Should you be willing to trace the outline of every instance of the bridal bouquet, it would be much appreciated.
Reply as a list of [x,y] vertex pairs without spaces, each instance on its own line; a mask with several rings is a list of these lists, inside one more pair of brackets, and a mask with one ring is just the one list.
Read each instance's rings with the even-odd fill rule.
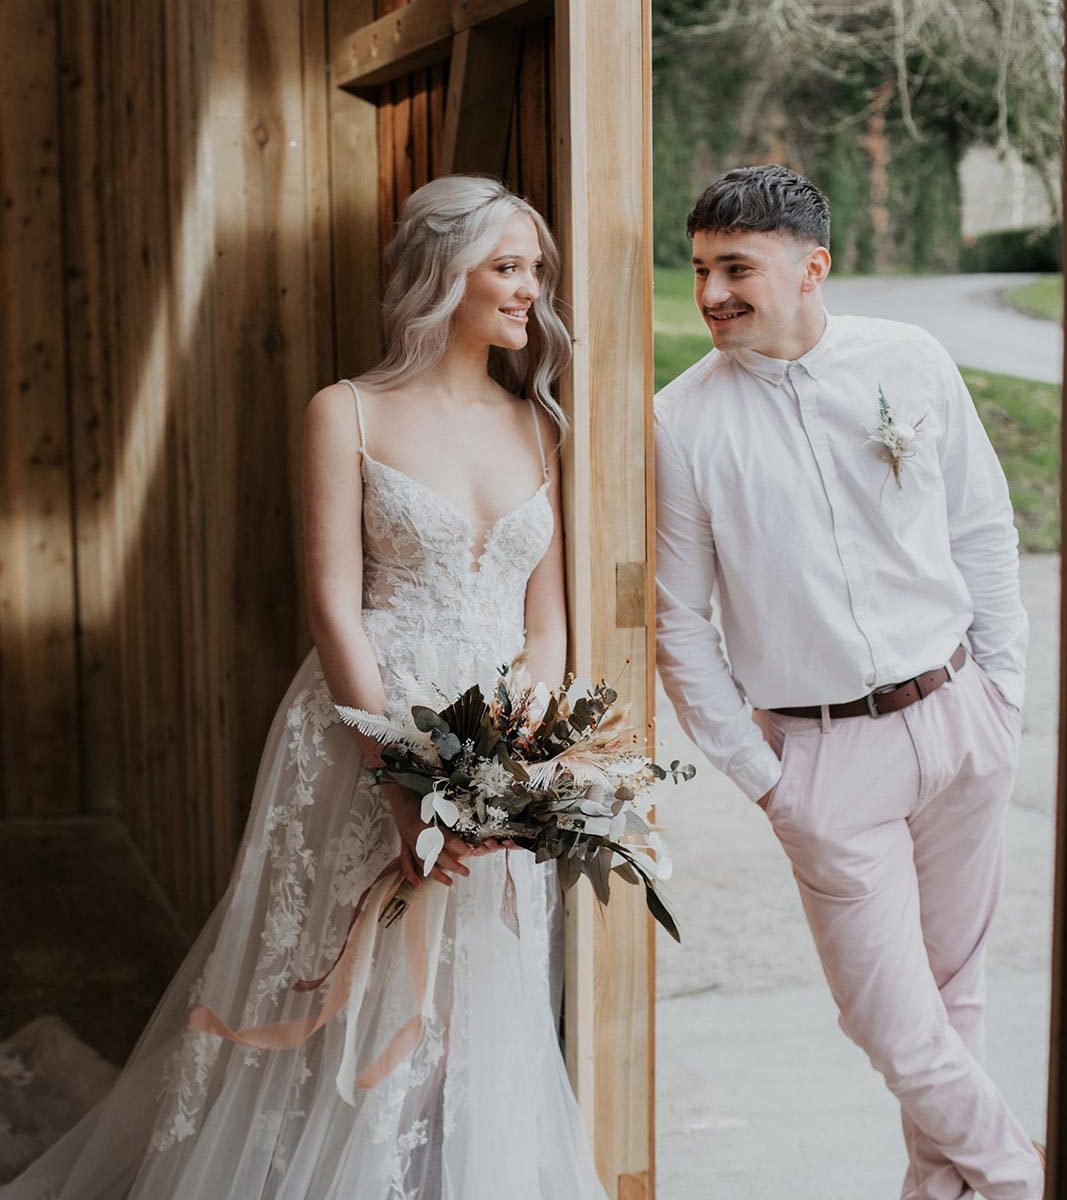
[[[636,751],[637,736],[624,728],[625,714],[614,710],[618,695],[605,681],[586,687],[569,677],[562,688],[530,685],[520,660],[502,670],[489,696],[476,684],[454,699],[423,681],[410,677],[394,710],[384,715],[337,705],[340,719],[386,746],[375,777],[398,783],[423,797],[422,820],[428,824],[415,845],[426,875],[432,869],[449,829],[473,845],[489,838],[510,840],[535,854],[538,862],[555,859],[564,890],[586,874],[601,904],[609,900],[612,873],[632,884],[643,884],[649,911],[677,941],[678,928],[656,885],[670,876],[670,861],[649,819],[652,785],[671,776],[674,782],[691,779],[696,768],[675,761],[666,769]],[[407,904],[402,891],[389,916],[394,920]]]

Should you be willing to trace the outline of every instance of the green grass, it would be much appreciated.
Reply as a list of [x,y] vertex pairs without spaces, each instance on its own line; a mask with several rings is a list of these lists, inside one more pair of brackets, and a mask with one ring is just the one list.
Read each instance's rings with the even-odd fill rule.
[[1048,274],[1019,287],[1006,290],[1003,295],[1006,301],[1014,307],[1033,316],[1041,317],[1059,322],[1063,320],[1063,276],[1056,274]]
[[710,337],[699,315],[694,301],[692,272],[686,268],[657,268],[654,277],[654,307],[656,332],[684,333],[701,335],[710,347]]
[[1056,551],[1060,544],[1059,511],[1060,480],[1060,389],[1055,385],[965,368],[961,369],[1008,479],[1020,534],[1020,548],[1027,552]]
[[[1054,385],[962,367],[963,374],[1007,476],[1016,514],[1021,548],[1027,552],[1054,551],[1059,548],[1060,430],[1060,389]],[[655,316],[655,387],[660,389],[709,351],[712,343],[689,294],[690,278],[685,270],[656,271]]]

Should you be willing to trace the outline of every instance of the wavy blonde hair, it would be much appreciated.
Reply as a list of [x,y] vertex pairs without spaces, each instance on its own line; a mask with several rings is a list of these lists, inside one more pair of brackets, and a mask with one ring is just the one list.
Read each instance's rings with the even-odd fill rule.
[[539,298],[533,303],[530,344],[521,351],[490,347],[489,374],[515,395],[521,395],[532,372],[532,398],[546,410],[562,434],[568,423],[550,388],[571,360],[571,338],[555,307],[561,269],[559,251],[544,218],[526,201],[492,178],[466,175],[441,176],[415,191],[405,203],[395,236],[385,251],[393,272],[382,303],[386,353],[381,362],[362,377],[369,384],[387,388],[434,367],[450,345],[452,319],[465,296],[468,272],[485,261],[500,242],[506,222],[517,212],[529,216],[536,225],[543,259]]

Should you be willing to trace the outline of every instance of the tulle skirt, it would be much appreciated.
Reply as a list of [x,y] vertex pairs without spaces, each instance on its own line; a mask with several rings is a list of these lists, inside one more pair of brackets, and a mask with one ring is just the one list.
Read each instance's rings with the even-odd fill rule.
[[[272,724],[258,774],[251,812],[229,888],[166,992],[111,1092],[81,1122],[0,1193],[0,1200],[507,1200],[604,1200],[558,1043],[560,902],[553,868],[520,851],[468,860],[472,873],[449,888],[426,881],[402,919],[388,926],[369,911],[361,919],[368,967],[342,1009],[298,1045],[270,1050],[186,1027],[193,1010],[208,1011],[233,1030],[316,1023],[331,989],[299,990],[293,985],[322,975],[342,953],[353,908],[398,852],[395,828],[378,790],[363,771],[358,745],[337,718],[314,650],[295,678]],[[513,881],[518,930],[501,916],[508,873]]]

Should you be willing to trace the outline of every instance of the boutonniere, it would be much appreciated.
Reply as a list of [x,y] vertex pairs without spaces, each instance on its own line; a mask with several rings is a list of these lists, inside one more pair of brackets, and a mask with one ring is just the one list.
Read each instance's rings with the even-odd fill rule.
[[913,425],[895,420],[882,388],[880,384],[878,389],[879,419],[877,427],[870,431],[866,444],[877,443],[879,459],[888,464],[899,489],[903,487],[901,476],[903,463],[916,454],[915,443],[921,435],[921,426],[925,418],[925,414]]

